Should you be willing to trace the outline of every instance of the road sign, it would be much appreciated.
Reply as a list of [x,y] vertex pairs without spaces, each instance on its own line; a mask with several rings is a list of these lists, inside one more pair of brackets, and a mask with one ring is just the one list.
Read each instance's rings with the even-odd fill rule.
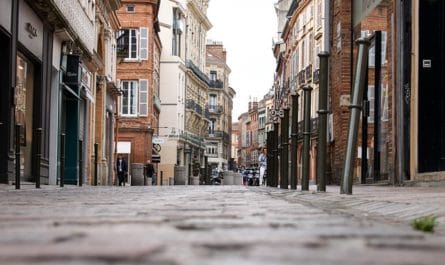
[[153,149],[157,152],[159,153],[161,150],[161,146],[158,144],[153,144]]
[[153,136],[152,143],[155,144],[161,144],[165,142],[166,141],[162,138],[155,136],[154,138]]

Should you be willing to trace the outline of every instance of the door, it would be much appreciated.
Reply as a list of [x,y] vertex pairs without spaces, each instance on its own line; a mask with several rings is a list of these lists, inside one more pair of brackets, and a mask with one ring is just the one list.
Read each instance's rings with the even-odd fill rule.
[[419,96],[418,145],[418,165],[419,173],[426,172],[445,171],[445,110],[444,63],[444,35],[445,1],[441,0],[420,0],[419,13]]

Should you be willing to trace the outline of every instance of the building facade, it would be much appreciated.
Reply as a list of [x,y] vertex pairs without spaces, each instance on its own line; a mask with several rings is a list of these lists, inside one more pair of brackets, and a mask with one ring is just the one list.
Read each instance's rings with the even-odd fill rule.
[[[120,86],[116,78],[116,66],[117,62],[116,49],[116,34],[120,27],[116,12],[121,6],[120,1],[105,1],[96,1],[96,34],[97,47],[93,56],[98,63],[96,79],[95,112],[90,126],[94,133],[93,141],[97,144],[97,157],[98,165],[93,164],[95,157],[93,146],[90,146],[91,159],[86,161],[90,163],[88,175],[92,177],[97,169],[97,183],[103,185],[113,185],[114,181],[114,165],[116,148],[115,143],[117,142],[116,135],[117,124],[116,120],[118,104],[121,95]],[[93,178],[89,177],[89,184],[95,184]]]
[[[96,33],[96,12],[103,15],[102,23],[116,27],[116,21],[113,16],[115,9],[120,5],[120,1],[108,1],[106,8],[102,9],[103,3],[99,1],[71,1],[57,0],[49,3],[42,1],[1,1],[2,16],[0,32],[2,48],[7,53],[2,53],[1,59],[2,65],[5,69],[1,71],[2,102],[0,114],[1,120],[2,140],[0,178],[2,183],[8,183],[16,173],[14,169],[14,150],[17,142],[20,146],[20,175],[23,180],[34,181],[38,179],[45,184],[59,184],[63,175],[65,184],[80,184],[91,180],[91,160],[95,134],[94,128],[96,101],[96,80],[100,75],[98,70],[103,62],[98,59],[100,49]],[[14,131],[16,123],[21,125],[16,138]]]
[[228,170],[231,156],[231,141],[232,119],[233,99],[235,92],[229,85],[229,76],[231,71],[226,62],[226,52],[222,43],[209,41],[206,47],[207,52],[206,67],[206,73],[210,79],[207,108],[209,109],[210,119],[208,130],[208,135],[206,138],[206,155],[208,158],[208,162],[211,168],[216,168],[220,170]]
[[159,171],[163,171],[163,175],[165,179],[174,179],[175,167],[185,167],[185,148],[186,144],[185,131],[185,110],[186,96],[185,92],[186,60],[186,21],[187,11],[185,3],[170,1],[162,1],[159,16],[161,30],[160,36],[163,46],[160,65],[162,74],[160,81],[161,91],[160,89],[161,109],[159,124],[159,135],[162,139],[161,150],[160,152],[161,158],[159,165]]
[[186,144],[184,148],[185,156],[185,168],[188,183],[199,184],[199,179],[201,167],[204,167],[205,161],[205,138],[207,137],[210,118],[207,106],[210,81],[208,77],[205,73],[206,57],[206,40],[207,32],[212,26],[207,16],[208,0],[187,0],[186,4],[187,12],[186,52],[185,96],[185,129],[184,136]]
[[[298,111],[299,135],[300,140],[299,147],[300,152],[297,153],[298,168],[301,169],[302,129],[304,104],[303,97],[303,87],[307,86],[311,87],[310,109],[311,129],[310,164],[310,174],[309,178],[312,183],[315,183],[316,171],[317,133],[318,125],[319,75],[319,60],[318,55],[321,51],[325,51],[326,40],[325,13],[325,1],[319,0],[303,0],[297,1],[276,3],[282,5],[289,6],[285,21],[283,23],[285,6],[276,9],[279,22],[279,26],[284,27],[277,30],[282,33],[279,39],[275,44],[274,53],[277,60],[275,95],[275,109],[291,108],[291,93],[295,93],[299,94]],[[290,132],[279,132],[282,133],[288,133],[290,139]]]
[[159,30],[158,13],[161,1],[148,1],[122,1],[122,6],[117,13],[121,26],[118,36],[118,50],[117,77],[120,81],[120,86],[123,93],[118,106],[117,153],[123,155],[129,164],[142,164],[157,154],[153,152],[153,135],[158,133],[158,124],[161,107],[159,98],[160,86],[160,59],[162,47],[158,34]]

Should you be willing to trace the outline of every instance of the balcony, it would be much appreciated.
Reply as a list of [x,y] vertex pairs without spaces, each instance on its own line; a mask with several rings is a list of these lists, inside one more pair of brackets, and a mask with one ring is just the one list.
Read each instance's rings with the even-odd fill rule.
[[298,76],[299,85],[302,85],[306,83],[306,79],[305,70],[301,70],[303,71],[300,71],[298,75],[299,77]]
[[309,82],[312,80],[312,64],[311,64],[307,66],[305,70],[306,77],[306,81]]
[[215,88],[222,89],[224,88],[224,84],[223,81],[219,80],[210,80],[210,83],[209,84],[210,88]]
[[223,106],[219,105],[209,105],[209,112],[212,114],[221,114],[225,111],[224,110]]
[[191,60],[187,60],[186,64],[187,68],[188,68],[200,79],[208,85],[210,86],[210,81],[206,74],[203,73],[199,68],[199,67],[194,64]]
[[313,79],[314,83],[319,83],[319,80],[320,70],[318,69],[314,71],[313,75]]
[[[209,132],[208,138],[212,138],[213,140],[220,139],[227,143],[230,141],[230,134],[227,133],[223,131],[214,130],[216,131]],[[249,144],[248,146],[250,146]]]
[[203,113],[203,108],[197,103],[192,99],[187,99],[186,102],[186,109],[193,111],[200,115],[204,114]]

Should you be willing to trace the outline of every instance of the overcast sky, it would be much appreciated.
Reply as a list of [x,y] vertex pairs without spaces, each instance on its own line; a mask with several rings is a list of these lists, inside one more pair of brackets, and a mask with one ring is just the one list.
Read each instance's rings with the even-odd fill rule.
[[233,122],[237,121],[239,115],[248,110],[249,97],[260,100],[269,90],[273,83],[273,77],[276,64],[272,51],[272,39],[276,36],[277,24],[274,6],[275,0],[210,0],[209,7],[207,15],[213,26],[207,35],[208,39],[216,41],[222,41],[227,51],[227,57],[228,65],[232,71],[230,77],[230,86],[234,88],[236,92],[233,111]]

